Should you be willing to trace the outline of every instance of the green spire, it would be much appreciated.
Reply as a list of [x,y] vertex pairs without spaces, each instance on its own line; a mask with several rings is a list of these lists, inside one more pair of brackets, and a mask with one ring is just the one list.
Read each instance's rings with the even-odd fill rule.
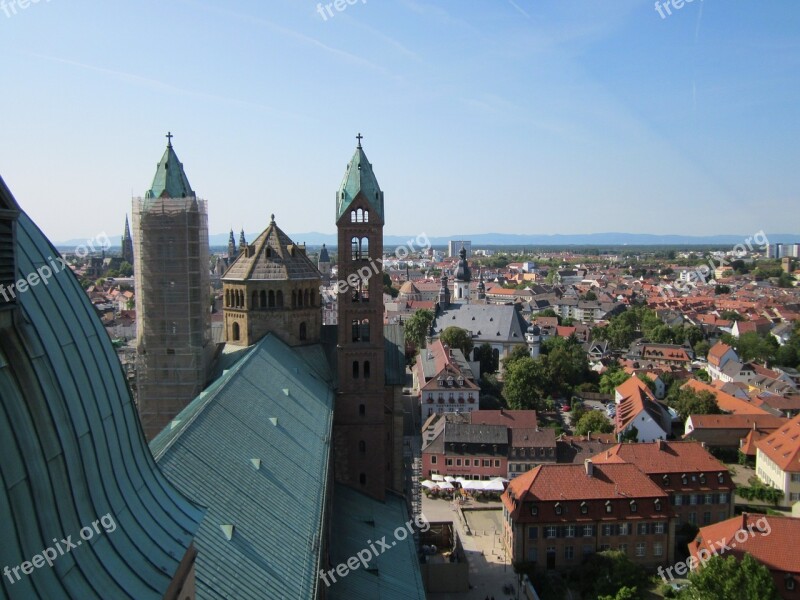
[[146,194],[146,198],[158,198],[163,196],[174,198],[194,197],[195,193],[191,188],[182,165],[177,156],[171,143],[172,133],[167,133],[168,142],[167,147],[158,165],[151,189]]
[[[357,137],[358,143],[356,150],[347,168],[344,178],[337,194],[337,222],[342,217],[359,194],[363,194],[371,209],[377,218],[376,223],[384,224],[384,208],[383,195],[372,169],[372,165],[368,161],[361,145],[362,137],[360,133]],[[373,222],[372,214],[369,222]]]

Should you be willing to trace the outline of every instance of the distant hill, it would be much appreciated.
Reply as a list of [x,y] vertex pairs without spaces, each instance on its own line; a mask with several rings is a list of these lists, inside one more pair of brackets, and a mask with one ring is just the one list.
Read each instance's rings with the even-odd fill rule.
[[[463,239],[472,241],[473,247],[490,246],[622,246],[652,246],[728,245],[732,247],[743,242],[748,237],[743,235],[726,235],[703,236],[639,234],[611,232],[607,233],[579,234],[514,234],[492,233],[466,235],[462,234],[450,237],[431,237],[430,242],[435,246],[446,246],[450,239]],[[316,246],[323,243],[335,248],[338,236],[334,233],[307,232],[288,235],[296,242]],[[769,243],[800,243],[800,234],[768,234]],[[409,239],[416,240],[416,235],[400,236],[387,234],[384,238],[384,247],[405,245]],[[213,247],[227,246],[229,233],[209,235],[209,244]],[[87,240],[75,239],[56,243],[56,248],[71,251],[85,243]],[[110,237],[112,246],[120,247],[121,242],[120,236]],[[246,239],[251,241],[257,237],[258,233],[246,234]]]

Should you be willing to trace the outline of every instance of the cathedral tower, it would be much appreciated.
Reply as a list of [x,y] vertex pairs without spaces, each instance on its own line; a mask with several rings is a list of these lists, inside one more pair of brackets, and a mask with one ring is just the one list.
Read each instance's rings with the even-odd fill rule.
[[384,365],[385,357],[383,322],[383,287],[381,263],[383,251],[384,197],[362,147],[359,133],[357,148],[348,166],[336,198],[336,221],[338,233],[338,279],[347,283],[345,291],[338,296],[338,337],[337,342],[338,392],[334,418],[335,478],[380,499],[384,498],[386,488],[391,486],[392,431],[391,426],[392,404],[386,393]]
[[127,262],[132,266],[134,262],[133,243],[130,231],[128,219],[126,214],[124,230],[121,243],[122,255],[122,261]]

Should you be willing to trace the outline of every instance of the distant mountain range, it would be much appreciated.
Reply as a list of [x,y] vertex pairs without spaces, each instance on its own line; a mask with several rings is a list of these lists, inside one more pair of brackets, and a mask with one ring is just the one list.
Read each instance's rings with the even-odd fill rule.
[[[449,241],[455,239],[471,240],[474,249],[484,246],[623,246],[688,246],[692,245],[715,246],[733,246],[744,242],[748,236],[740,235],[725,235],[703,236],[639,234],[610,232],[610,233],[576,234],[513,234],[491,233],[445,237],[431,237],[429,242],[436,246],[446,246]],[[313,246],[327,245],[333,247],[338,243],[336,233],[307,232],[288,235],[295,241]],[[415,247],[420,247],[416,235],[403,236],[384,235],[384,249],[406,244],[413,239]],[[800,234],[768,234],[769,243],[800,243]],[[209,235],[209,242],[212,247],[227,247],[229,233]],[[86,240],[75,239],[56,243],[57,248],[69,251],[86,244]],[[121,243],[121,236],[111,236],[111,245],[119,247]],[[257,237],[258,233],[246,234],[246,240],[251,241]]]

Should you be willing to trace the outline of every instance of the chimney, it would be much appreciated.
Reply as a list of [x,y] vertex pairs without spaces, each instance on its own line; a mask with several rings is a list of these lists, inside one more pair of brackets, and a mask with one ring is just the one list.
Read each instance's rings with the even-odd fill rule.
[[587,441],[591,441],[591,431],[587,431]]
[[592,477],[593,475],[593,464],[591,460],[592,459],[585,459],[584,464],[585,466],[585,470],[588,477]]
[[663,451],[666,449],[666,445],[664,441],[664,440],[659,438],[657,441],[657,449],[661,451]]

